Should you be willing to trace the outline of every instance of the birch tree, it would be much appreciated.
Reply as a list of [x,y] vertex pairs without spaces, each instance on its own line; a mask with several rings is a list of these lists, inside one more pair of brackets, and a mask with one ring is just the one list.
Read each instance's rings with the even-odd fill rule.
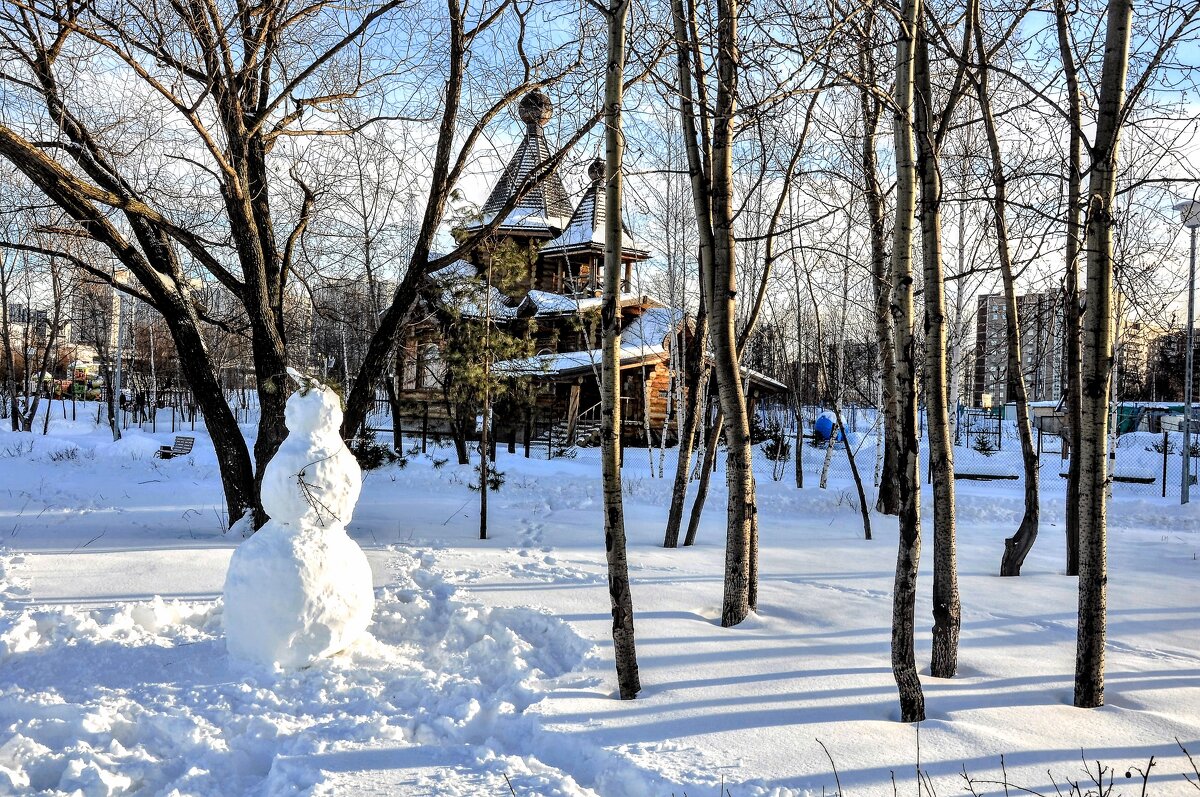
[[1117,188],[1120,127],[1125,102],[1133,12],[1132,0],[1109,0],[1104,59],[1098,98],[1096,132],[1091,148],[1091,172],[1087,192],[1086,236],[1087,284],[1081,367],[1081,406],[1080,447],[1076,455],[1080,461],[1080,497],[1079,600],[1074,705],[1083,708],[1098,707],[1104,703],[1104,653],[1106,637],[1107,562],[1106,557],[1107,515],[1105,487],[1108,479],[1106,449],[1108,432],[1110,380],[1113,354],[1113,207]]
[[927,430],[933,489],[933,536],[934,542],[933,609],[934,622],[931,675],[947,679],[956,673],[961,611],[958,586],[953,451],[948,401],[948,326],[942,244],[942,187],[940,154],[957,105],[965,93],[965,66],[971,40],[965,36],[957,66],[943,106],[936,109],[931,77],[928,7],[918,19],[914,57],[914,112],[912,122],[918,157],[916,167],[920,185],[919,219],[921,227],[924,315],[924,359],[922,379],[927,410]]
[[608,582],[613,624],[612,629],[620,698],[634,699],[641,688],[636,657],[633,609],[628,570],[621,484],[621,343],[619,306],[623,233],[622,198],[622,167],[624,143],[621,125],[626,39],[626,20],[630,0],[612,0],[606,11],[609,45],[605,84],[605,228],[604,283],[601,314],[602,342],[601,394],[602,402],[602,458],[605,546],[608,569]]
[[990,165],[989,174],[993,190],[991,201],[996,251],[1000,267],[1004,295],[1007,354],[1007,381],[1015,404],[1016,422],[1021,447],[1024,477],[1024,511],[1017,532],[1006,540],[1000,571],[1001,576],[1019,576],[1021,567],[1037,536],[1040,515],[1039,492],[1039,461],[1032,434],[1022,352],[1021,327],[1016,289],[1016,279],[1008,225],[1008,185],[1003,152],[992,103],[989,69],[990,53],[984,42],[979,0],[971,0],[968,6],[967,25],[972,32],[977,59],[974,82],[983,125],[987,139]]
[[916,149],[913,135],[915,46],[922,9],[922,0],[903,0],[896,47],[893,130],[897,177],[891,272],[893,290],[890,311],[894,319],[900,452],[899,487],[899,543],[893,597],[891,656],[893,674],[898,688],[902,722],[918,722],[925,719],[924,697],[916,667],[914,646],[916,589],[921,546],[920,490],[914,322],[913,232],[916,219],[917,186]]

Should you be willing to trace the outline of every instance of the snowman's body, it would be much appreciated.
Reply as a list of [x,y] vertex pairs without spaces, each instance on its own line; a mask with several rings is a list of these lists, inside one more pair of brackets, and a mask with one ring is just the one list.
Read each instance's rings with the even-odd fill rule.
[[289,668],[303,667],[345,648],[367,629],[373,608],[372,576],[365,555],[344,531],[361,491],[361,470],[339,435],[342,415],[337,395],[322,386],[313,384],[289,397],[284,417],[290,433],[266,467],[262,484],[262,504],[271,519],[233,553],[226,579],[224,620],[229,653],[236,657]]

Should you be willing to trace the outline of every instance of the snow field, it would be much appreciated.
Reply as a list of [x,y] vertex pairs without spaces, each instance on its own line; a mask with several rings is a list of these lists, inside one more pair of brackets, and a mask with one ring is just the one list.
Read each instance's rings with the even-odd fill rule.
[[[60,435],[80,448],[78,458],[54,460],[35,450],[4,458],[8,437],[0,433],[0,601],[0,767],[0,793],[508,795],[507,777],[519,795],[714,795],[723,783],[733,797],[795,797],[832,792],[834,781],[818,739],[828,746],[849,795],[891,795],[893,771],[902,793],[916,793],[917,731],[897,722],[887,643],[896,524],[873,514],[876,541],[864,542],[850,486],[836,480],[827,491],[759,478],[762,541],[760,613],[735,630],[718,627],[723,553],[724,472],[717,474],[697,546],[669,552],[660,547],[671,481],[650,478],[637,451],[626,461],[625,496],[643,692],[635,702],[616,701],[600,519],[600,485],[594,462],[499,456],[506,486],[492,496],[492,540],[477,541],[477,494],[468,491],[469,467],[431,465],[443,452],[369,474],[348,533],[369,552],[377,588],[370,638],[304,671],[287,673],[230,663],[220,636],[220,586],[232,544],[217,528],[220,499],[212,450],[199,430],[194,455],[166,462],[138,457],[105,458],[105,431],[73,428]],[[998,780],[1001,754],[1012,782],[1053,794],[1051,780],[1084,777],[1082,754],[1123,771],[1157,756],[1151,795],[1188,794],[1175,738],[1200,751],[1200,511],[1160,499],[1116,496],[1110,512],[1108,706],[1093,712],[1071,708],[1076,581],[1062,576],[1062,489],[1045,493],[1040,536],[1019,580],[996,577],[1003,539],[1014,531],[1022,509],[1018,482],[958,483],[963,628],[960,676],[944,682],[928,678],[930,544],[922,559],[917,646],[931,719],[920,728],[920,760],[940,794],[962,794],[961,771]]]
[[[0,637],[0,661],[6,673],[0,708],[6,726],[0,755],[0,793],[159,794],[330,793],[320,770],[335,772],[367,745],[375,756],[426,756],[438,763],[411,783],[439,794],[475,794],[479,782],[503,783],[504,773],[523,794],[595,795],[527,750],[550,746],[529,710],[593,648],[563,622],[529,609],[491,609],[468,599],[431,569],[431,557],[415,558],[400,551],[394,561],[396,586],[380,589],[373,635],[342,655],[297,672],[239,666],[224,655],[219,602],[143,602],[105,609],[30,606],[6,611]],[[464,792],[443,790],[438,784],[455,780],[454,770],[471,773]],[[605,762],[599,759],[591,765],[603,782]]]

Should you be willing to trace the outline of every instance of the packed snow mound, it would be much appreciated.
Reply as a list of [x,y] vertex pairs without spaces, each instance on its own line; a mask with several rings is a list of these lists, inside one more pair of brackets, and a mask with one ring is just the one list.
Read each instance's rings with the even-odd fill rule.
[[344,532],[361,490],[361,469],[339,435],[342,415],[339,396],[326,387],[292,373],[303,386],[288,399],[284,415],[289,434],[265,468],[261,491],[261,504],[272,519],[252,537],[241,544],[231,559],[224,588],[228,650],[234,656],[264,665],[298,669],[345,649],[369,626],[373,606],[372,577],[365,554]]
[[125,432],[120,440],[100,444],[96,446],[95,452],[98,457],[129,460],[144,460],[153,458],[162,444],[156,438],[130,430]]
[[373,607],[372,574],[364,551],[341,529],[295,529],[272,520],[241,544],[228,569],[223,593],[229,607],[245,607],[248,611],[229,611],[224,619],[229,653],[238,658],[290,668],[306,667],[318,659],[342,651],[368,628]]
[[0,459],[25,459],[42,462],[61,461],[79,458],[82,449],[75,441],[52,436],[42,435],[39,428],[37,433],[23,432],[0,431]]
[[[577,671],[594,648],[563,621],[533,609],[491,609],[446,582],[430,557],[415,558],[396,550],[393,581],[406,586],[381,589],[373,633],[342,656],[321,660],[308,669],[271,671],[234,667],[222,651],[220,602],[146,602],[101,609],[26,606],[0,613],[0,637],[12,643],[0,660],[0,794],[169,795],[216,797],[256,794],[342,794],[326,782],[338,773],[340,758],[364,749],[387,769],[424,756],[430,764],[411,770],[417,794],[501,794],[506,774],[519,794],[590,796],[657,793],[627,759],[543,728],[535,706],[566,679],[578,683]],[[442,788],[442,778],[470,772],[472,789]],[[602,784],[622,781],[640,784],[634,791],[608,790]]]

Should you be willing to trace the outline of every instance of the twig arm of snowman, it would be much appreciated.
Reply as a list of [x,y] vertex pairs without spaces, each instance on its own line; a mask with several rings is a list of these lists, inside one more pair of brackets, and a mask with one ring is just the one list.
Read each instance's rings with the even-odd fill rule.
[[335,521],[342,522],[335,512],[318,498],[314,492],[322,489],[319,485],[308,482],[305,478],[307,468],[333,457],[332,454],[319,460],[309,463],[296,474],[297,482],[304,498],[317,514],[317,521],[322,527],[326,526],[322,514],[322,510],[326,513]]

